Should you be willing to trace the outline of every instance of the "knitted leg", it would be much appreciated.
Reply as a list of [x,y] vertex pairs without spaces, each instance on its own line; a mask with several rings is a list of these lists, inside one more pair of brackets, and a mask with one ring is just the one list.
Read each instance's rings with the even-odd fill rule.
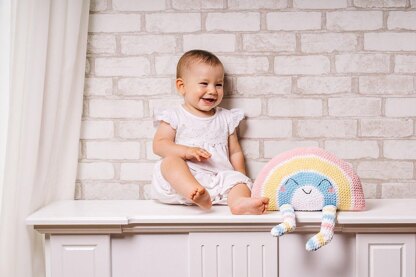
[[337,210],[336,206],[330,205],[326,205],[328,206],[323,207],[322,214],[322,220],[321,225],[320,232],[315,235],[311,238],[310,238],[306,244],[306,251],[315,251],[322,247],[330,242],[334,234],[335,221],[336,215],[336,210]]
[[280,236],[284,234],[285,233],[294,231],[296,227],[295,214],[292,205],[288,204],[284,204],[279,208],[283,215],[283,222],[276,226],[272,228],[271,233],[274,236]]

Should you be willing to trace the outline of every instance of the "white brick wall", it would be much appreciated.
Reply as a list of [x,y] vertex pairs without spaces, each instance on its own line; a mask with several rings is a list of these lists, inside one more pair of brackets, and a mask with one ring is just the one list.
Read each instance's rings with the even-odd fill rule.
[[152,152],[152,139],[155,129],[152,119],[153,109],[179,105],[182,101],[175,91],[174,78],[177,60],[185,51],[196,48],[206,49],[217,54],[223,62],[226,70],[226,97],[221,105],[227,108],[242,108],[248,117],[240,124],[239,133],[250,177],[255,178],[265,163],[279,153],[296,147],[317,146],[327,149],[352,164],[362,179],[366,196],[370,198],[416,198],[416,0],[267,0],[261,1],[239,0],[163,0],[143,1],[121,0],[92,0],[87,55],[84,110],[81,132],[77,188],[76,197],[86,199],[143,199],[148,198],[153,165],[159,158]]

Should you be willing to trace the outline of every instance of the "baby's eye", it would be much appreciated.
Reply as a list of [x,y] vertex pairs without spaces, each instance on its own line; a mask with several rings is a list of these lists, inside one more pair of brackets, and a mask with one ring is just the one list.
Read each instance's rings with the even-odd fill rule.
[[223,84],[218,84],[215,86],[219,87],[223,87]]
[[203,82],[201,82],[200,85],[207,86],[208,84],[209,83]]

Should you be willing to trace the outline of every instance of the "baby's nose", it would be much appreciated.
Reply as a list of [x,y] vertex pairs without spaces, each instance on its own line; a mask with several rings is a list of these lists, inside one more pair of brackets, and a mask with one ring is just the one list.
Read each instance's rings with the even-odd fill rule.
[[208,86],[208,93],[216,93],[217,89],[215,85],[213,86]]

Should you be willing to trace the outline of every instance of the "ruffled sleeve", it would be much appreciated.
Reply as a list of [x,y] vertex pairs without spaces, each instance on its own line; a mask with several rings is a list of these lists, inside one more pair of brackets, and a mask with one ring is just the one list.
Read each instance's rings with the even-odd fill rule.
[[153,122],[155,127],[157,127],[160,123],[160,121],[163,121],[169,124],[173,129],[177,129],[178,123],[178,117],[174,109],[155,109],[154,111]]
[[229,134],[233,134],[236,128],[239,124],[241,120],[245,118],[243,110],[239,109],[231,109],[230,112],[228,128],[229,128]]

